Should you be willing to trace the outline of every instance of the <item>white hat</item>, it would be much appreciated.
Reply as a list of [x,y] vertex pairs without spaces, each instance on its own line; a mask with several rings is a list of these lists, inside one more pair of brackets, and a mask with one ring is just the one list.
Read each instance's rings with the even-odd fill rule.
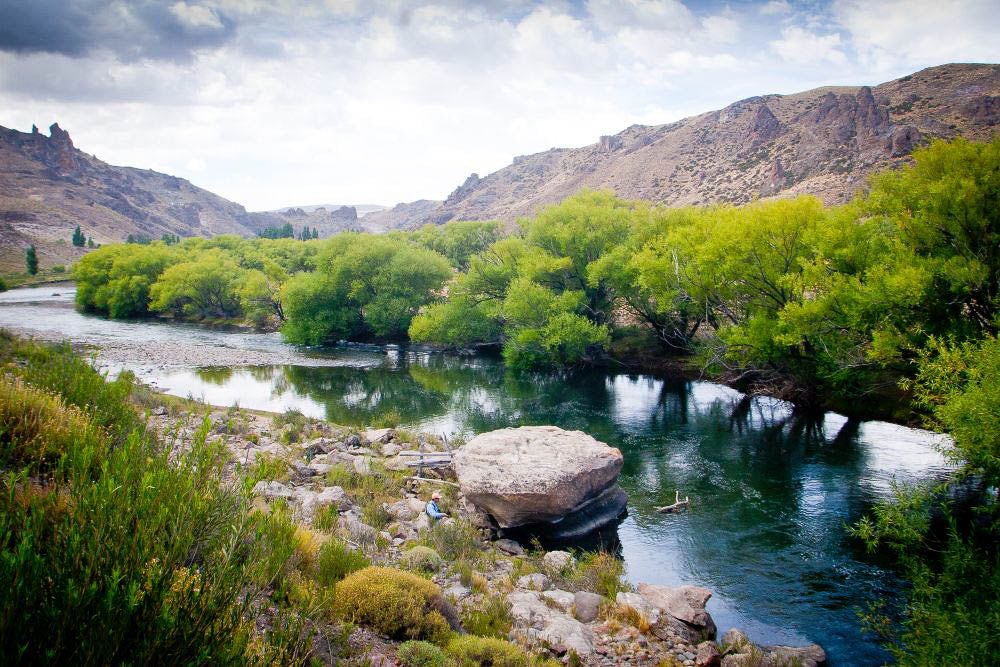
[[435,490],[432,494],[432,499],[440,499],[441,495],[440,492],[436,491]]

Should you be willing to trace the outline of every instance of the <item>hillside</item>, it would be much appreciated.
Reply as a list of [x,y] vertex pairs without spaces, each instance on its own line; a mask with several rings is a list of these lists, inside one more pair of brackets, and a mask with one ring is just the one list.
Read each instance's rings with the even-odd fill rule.
[[24,266],[24,250],[30,243],[37,246],[41,267],[71,263],[86,251],[70,245],[72,230],[79,224],[85,235],[100,243],[124,240],[130,235],[157,239],[167,233],[183,236],[211,236],[221,234],[254,235],[259,229],[291,223],[297,233],[304,226],[318,229],[322,238],[346,229],[359,229],[357,210],[347,205],[332,209],[317,207],[310,211],[294,208],[279,212],[254,213],[237,204],[194,185],[184,179],[149,170],[113,166],[75,148],[68,132],[54,123],[48,137],[33,128],[31,134],[0,126],[0,271],[21,271]]
[[456,219],[498,219],[510,221],[564,198],[585,187],[610,189],[622,197],[675,205],[726,202],[737,204],[768,197],[813,193],[831,205],[849,199],[873,171],[900,165],[914,148],[933,138],[961,135],[976,140],[990,139],[1000,123],[1000,65],[952,64],[927,69],[875,87],[826,87],[790,95],[768,95],[741,100],[725,108],[664,125],[633,126],[579,149],[554,148],[538,154],[515,157],[510,165],[483,178],[474,173],[444,201],[433,207],[405,205],[369,216],[368,223],[384,222],[393,227],[410,227]]

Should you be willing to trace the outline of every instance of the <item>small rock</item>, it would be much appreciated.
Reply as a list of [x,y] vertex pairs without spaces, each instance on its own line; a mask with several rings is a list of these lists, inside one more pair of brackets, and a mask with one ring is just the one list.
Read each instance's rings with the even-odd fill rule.
[[516,585],[520,588],[537,591],[543,591],[547,590],[550,584],[549,578],[545,575],[540,573],[535,573],[522,576],[517,581]]
[[380,451],[383,457],[392,457],[397,455],[402,450],[402,446],[397,443],[393,442],[390,442],[383,444]]
[[785,665],[796,664],[802,667],[816,667],[826,664],[826,655],[824,650],[816,644],[804,647],[770,646],[761,647],[765,650],[765,664],[774,665]]
[[739,653],[743,648],[751,645],[749,638],[740,630],[736,628],[732,628],[723,635],[721,640],[721,644],[724,649],[733,649]]
[[316,499],[317,506],[334,505],[340,510],[346,510],[351,508],[352,504],[343,488],[339,486],[332,486],[325,488],[317,494]]
[[571,610],[574,603],[574,594],[566,591],[555,589],[557,590],[547,591],[542,593],[542,597],[557,605],[563,610],[567,612]]
[[305,464],[299,461],[293,461],[290,465],[298,476],[305,478],[311,477],[317,474],[316,470]]
[[166,408],[162,406],[157,406],[152,409],[151,414],[158,416],[165,416],[169,413]]
[[543,564],[546,569],[554,573],[560,573],[574,566],[575,564],[575,558],[569,553],[565,551],[552,551],[545,554],[543,558]]
[[315,475],[319,475],[324,476],[332,469],[332,465],[325,463],[321,463],[311,462],[308,467],[313,470]]
[[264,481],[262,480],[255,485],[252,492],[256,496],[261,496],[269,500],[276,498],[282,498],[288,500],[292,499],[294,495],[293,491],[283,484],[276,481]]
[[360,542],[373,542],[378,532],[371,526],[348,514],[342,516],[339,521],[339,526],[342,531],[346,533],[348,537]]
[[365,456],[358,456],[353,459],[353,469],[360,475],[367,475],[371,474],[371,468],[369,459]]
[[595,593],[584,591],[579,591],[574,596],[575,617],[582,622],[587,623],[591,622],[597,619],[601,608],[606,599]]
[[365,438],[369,444],[373,444],[384,443],[391,439],[393,433],[393,429],[387,428],[382,429],[370,429],[365,432]]
[[348,447],[358,447],[362,446],[361,438],[356,434],[351,434],[345,441],[345,445]]
[[711,641],[704,641],[698,644],[695,660],[695,664],[701,667],[713,667],[719,665],[721,661],[721,655],[717,645]]
[[498,539],[494,544],[498,549],[508,554],[517,556],[524,555],[525,551],[521,545],[510,539]]

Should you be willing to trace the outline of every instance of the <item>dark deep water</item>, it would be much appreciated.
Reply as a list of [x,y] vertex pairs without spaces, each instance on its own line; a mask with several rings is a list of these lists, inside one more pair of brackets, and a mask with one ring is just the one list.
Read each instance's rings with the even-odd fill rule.
[[[391,412],[406,426],[438,433],[466,435],[511,425],[546,424],[581,430],[622,450],[625,460],[621,484],[630,496],[627,516],[616,531],[631,582],[704,585],[715,593],[708,606],[721,632],[736,625],[760,643],[820,643],[834,665],[878,664],[889,658],[861,629],[855,611],[882,595],[898,600],[901,583],[845,537],[844,527],[890,493],[892,482],[936,478],[949,470],[930,433],[882,422],[860,421],[829,413],[818,419],[796,414],[786,402],[749,397],[717,384],[593,370],[522,375],[506,372],[497,359],[402,348],[356,346],[309,352],[334,360],[336,367],[280,366],[193,369],[164,365],[131,366],[139,377],[174,395],[203,398],[211,403],[280,411],[290,407],[339,423],[363,424]],[[80,315],[65,306],[20,303],[9,293],[0,297],[0,325],[42,329],[50,325],[82,336],[133,336],[184,339],[190,328],[154,323],[119,324]],[[658,515],[653,508],[673,502],[675,490],[691,498],[690,511],[676,515]],[[228,334],[200,329],[196,335],[207,344],[224,344]],[[260,342],[264,347],[283,344],[270,338]]]

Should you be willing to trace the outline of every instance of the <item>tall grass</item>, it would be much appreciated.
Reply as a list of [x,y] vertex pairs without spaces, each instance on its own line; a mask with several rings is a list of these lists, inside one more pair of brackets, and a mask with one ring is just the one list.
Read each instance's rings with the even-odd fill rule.
[[[4,428],[0,434],[0,636],[0,662],[7,664],[213,664],[245,661],[256,600],[288,560],[279,539],[285,536],[271,517],[248,513],[248,500],[240,488],[224,481],[221,450],[206,444],[207,423],[189,450],[172,453],[155,440],[127,400],[133,381],[127,374],[110,383],[68,348],[36,345],[0,333],[0,402],[5,426],[20,421],[20,427]],[[77,427],[84,436],[67,435]],[[22,400],[20,414],[12,400]]]

